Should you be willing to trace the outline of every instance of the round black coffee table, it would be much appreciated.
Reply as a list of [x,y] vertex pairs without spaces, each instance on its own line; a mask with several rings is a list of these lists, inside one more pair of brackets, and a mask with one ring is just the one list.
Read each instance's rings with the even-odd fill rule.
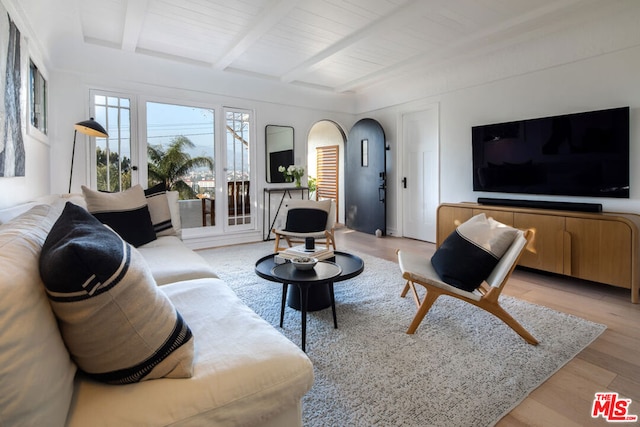
[[[334,282],[344,281],[360,274],[364,269],[364,262],[360,257],[345,252],[335,251],[333,257],[318,263],[312,271],[299,271],[290,263],[276,264],[273,253],[263,257],[256,262],[255,271],[258,276],[270,281],[282,283],[282,291],[280,325],[282,328],[288,289],[289,291],[288,306],[301,311],[302,333],[302,349],[305,350],[306,332],[306,312],[323,309],[331,306],[335,328],[337,328],[337,320],[333,287]],[[334,276],[335,268],[331,265],[339,267],[340,271]]]

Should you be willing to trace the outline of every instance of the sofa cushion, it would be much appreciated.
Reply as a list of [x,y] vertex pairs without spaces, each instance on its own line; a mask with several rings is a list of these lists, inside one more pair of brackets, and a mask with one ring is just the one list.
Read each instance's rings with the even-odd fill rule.
[[108,225],[129,243],[137,247],[156,239],[156,235],[143,189],[140,185],[136,185],[122,192],[110,193],[95,191],[83,185],[82,189],[87,205],[87,210],[103,223]]
[[58,206],[38,205],[0,227],[0,424],[10,426],[61,426],[65,424],[72,398],[74,377],[76,370],[63,341],[38,271],[38,262],[42,246],[50,229],[60,214]]
[[431,263],[440,277],[444,282],[469,292],[474,290],[487,278],[502,256],[510,246],[517,234],[517,230],[488,217],[483,213],[473,217],[459,226],[450,234],[436,251],[431,259]]
[[[198,338],[193,375],[189,380],[173,380],[163,379],[114,387],[79,378],[74,407],[69,419],[68,427],[103,427],[112,426],[131,427],[143,425],[200,426],[244,426],[261,425],[284,409],[293,407],[310,388],[313,382],[313,367],[305,353],[244,304],[221,279],[201,279],[174,283],[161,288],[180,311]],[[117,414],[111,408],[120,408]]]
[[32,202],[23,203],[15,206],[7,207],[9,208],[0,209],[0,225],[8,222],[14,218],[26,212],[38,204],[37,202],[30,201]]
[[162,236],[153,241],[137,248],[144,258],[158,286],[179,281],[203,278],[214,278],[218,277],[211,265],[204,260],[201,256],[186,246],[183,241],[175,236]]
[[152,223],[157,237],[162,236],[167,236],[176,235],[176,231],[173,226],[172,221],[172,217],[165,183],[161,183],[145,190],[144,191]]
[[194,342],[191,330],[167,297],[158,289],[144,260],[137,250],[83,209],[71,203],[67,203],[60,217],[53,226],[43,246],[40,258],[40,270],[50,301],[59,323],[63,338],[74,360],[81,369],[100,381],[119,384],[164,377],[181,378],[190,376],[192,372]]

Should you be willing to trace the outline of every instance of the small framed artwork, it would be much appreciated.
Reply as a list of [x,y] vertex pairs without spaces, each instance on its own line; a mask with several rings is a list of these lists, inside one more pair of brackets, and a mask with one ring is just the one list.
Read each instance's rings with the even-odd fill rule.
[[366,167],[368,167],[368,139],[365,139],[361,140],[361,166]]

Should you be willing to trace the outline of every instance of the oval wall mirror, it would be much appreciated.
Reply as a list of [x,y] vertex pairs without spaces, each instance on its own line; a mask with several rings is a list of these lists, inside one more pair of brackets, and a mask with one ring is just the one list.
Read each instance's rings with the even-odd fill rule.
[[285,183],[284,175],[277,170],[279,166],[287,167],[294,164],[294,128],[289,126],[271,125],[267,125],[265,129],[266,153],[266,179],[268,183]]

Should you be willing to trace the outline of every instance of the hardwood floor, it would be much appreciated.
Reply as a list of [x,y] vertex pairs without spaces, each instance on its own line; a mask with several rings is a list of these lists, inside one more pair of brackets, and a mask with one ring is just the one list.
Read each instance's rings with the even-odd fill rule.
[[[590,345],[533,392],[496,425],[500,427],[521,426],[571,426],[610,425],[601,417],[593,420],[591,413],[595,393],[610,391],[619,393],[621,397],[632,399],[628,414],[640,415],[640,304],[630,303],[630,290],[525,270],[517,269],[502,293],[527,301],[606,325],[608,329]],[[379,238],[344,228],[336,229],[337,248],[362,252],[396,262],[396,249],[411,249],[432,253],[436,250],[433,244],[404,238],[388,237]],[[536,337],[542,341],[545,337]]]

